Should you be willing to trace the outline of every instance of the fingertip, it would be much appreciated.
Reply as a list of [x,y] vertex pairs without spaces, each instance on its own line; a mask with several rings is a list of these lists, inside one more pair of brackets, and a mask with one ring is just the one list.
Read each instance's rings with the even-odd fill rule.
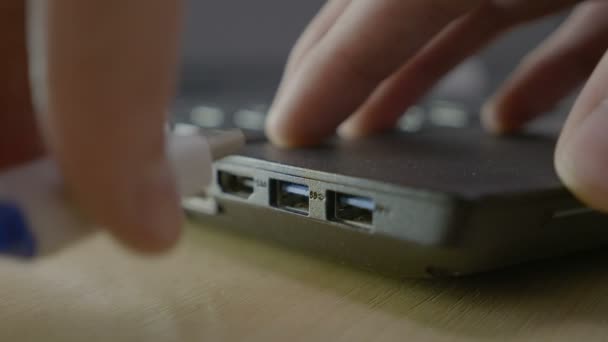
[[577,198],[590,207],[603,212],[608,212],[608,191],[606,185],[598,187],[598,181],[594,177],[590,177],[580,170],[580,167],[573,165],[577,162],[572,158],[557,154],[555,160],[555,166],[559,177],[562,182],[573,194]]
[[167,153],[161,153],[150,162],[129,167],[118,178],[122,186],[115,186],[114,189],[122,189],[121,193],[109,192],[95,192],[95,201],[91,201],[103,225],[117,238],[136,251],[151,254],[163,252],[174,246],[179,239],[184,218],[181,202],[181,198],[198,195],[211,181],[211,155],[209,151],[209,143],[198,134],[171,135],[167,145]]
[[527,115],[521,115],[521,110],[516,108],[510,107],[507,102],[500,98],[496,98],[487,102],[482,108],[480,115],[480,119],[482,127],[491,134],[498,135],[506,135],[514,133],[521,129],[522,126],[526,121],[521,118]]
[[480,115],[480,119],[482,127],[487,131],[493,134],[498,134],[496,135],[502,134],[504,130],[497,113],[494,101],[490,101],[485,104],[482,108]]
[[182,231],[183,219],[176,220],[178,221],[165,223],[162,229],[152,229],[146,226],[132,227],[118,227],[112,230],[112,235],[121,243],[131,250],[137,253],[147,255],[154,255],[164,253],[169,251],[177,244],[180,239]]
[[281,147],[292,147],[293,143],[290,143],[289,135],[286,135],[280,123],[281,118],[277,117],[277,114],[271,112],[266,119],[265,126],[265,133],[269,141],[275,145]]
[[318,145],[325,137],[326,125],[318,119],[311,118],[311,120],[316,120],[317,124],[313,121],[307,121],[307,118],[299,119],[302,116],[290,115],[285,111],[281,111],[271,110],[265,124],[265,133],[270,142],[279,147],[286,148],[304,147]]
[[608,125],[608,103],[604,103],[593,113],[583,120],[571,133],[565,141],[559,142],[555,157],[555,166],[558,174],[563,183],[580,199],[592,208],[608,212],[608,175],[606,171],[608,167],[608,136],[604,133]]
[[496,135],[506,135],[516,131],[519,127],[515,126],[507,120],[509,116],[504,114],[504,108],[501,108],[497,101],[491,100],[485,104],[482,108],[481,112],[480,117],[481,124],[484,129],[490,133]]
[[135,191],[135,202],[133,206],[123,206],[106,215],[108,222],[107,227],[115,237],[137,252],[148,254],[154,254],[166,251],[176,244],[179,239],[183,223],[183,213],[174,186],[169,184],[160,184],[156,185],[146,185]]
[[367,135],[361,128],[359,124],[355,118],[355,116],[353,116],[340,125],[337,130],[338,135],[343,139],[348,140],[352,140],[359,139]]

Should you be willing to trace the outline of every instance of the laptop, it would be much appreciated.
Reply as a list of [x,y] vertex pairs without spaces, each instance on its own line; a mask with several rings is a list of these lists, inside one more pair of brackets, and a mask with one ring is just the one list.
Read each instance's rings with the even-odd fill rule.
[[[478,122],[477,108],[492,88],[484,77],[499,80],[507,74],[484,70],[496,59],[471,60],[456,71],[432,94],[407,112],[395,131],[375,137],[346,142],[336,138],[314,148],[287,150],[274,147],[265,140],[262,129],[266,112],[280,74],[281,65],[269,68],[220,68],[221,72],[209,73],[191,65],[184,71],[188,76],[174,107],[176,121],[212,129],[237,127],[247,133],[249,143],[241,152],[215,162],[213,184],[204,194],[184,200],[184,208],[195,219],[214,227],[249,235],[321,257],[399,278],[459,276],[492,270],[536,259],[547,258],[600,247],[608,243],[608,216],[591,210],[575,199],[560,182],[553,168],[553,150],[566,110],[545,118],[517,136],[497,137],[484,133]],[[191,80],[204,79],[206,74],[216,77],[215,87],[201,87]]]

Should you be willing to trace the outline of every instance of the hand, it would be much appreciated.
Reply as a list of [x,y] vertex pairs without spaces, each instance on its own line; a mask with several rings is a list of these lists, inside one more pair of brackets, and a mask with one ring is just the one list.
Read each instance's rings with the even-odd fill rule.
[[593,207],[608,211],[608,54],[602,57],[608,47],[608,1],[554,0],[550,1],[502,0],[330,0],[303,35],[293,51],[281,86],[267,122],[267,134],[276,144],[287,146],[316,144],[338,130],[341,135],[348,137],[364,136],[392,128],[402,114],[451,69],[504,32],[517,25],[563,10],[580,3],[566,23],[551,37],[524,60],[512,76],[483,109],[482,121],[489,130],[500,133],[518,130],[531,119],[551,109],[560,100],[589,78],[572,111],[559,140],[555,159],[558,172],[565,184],[583,200]]
[[166,111],[172,94],[177,58],[181,1],[161,0],[58,0],[48,1],[48,22],[46,27],[48,48],[47,108],[37,123],[32,104],[28,75],[25,26],[25,0],[3,0],[0,6],[0,40],[2,47],[0,58],[0,131],[0,168],[4,169],[42,156],[45,152],[42,136],[48,139],[51,153],[57,160],[74,196],[95,221],[109,228],[113,234],[136,249],[149,252],[162,250],[176,242],[181,225],[181,212],[172,176],[164,149]]

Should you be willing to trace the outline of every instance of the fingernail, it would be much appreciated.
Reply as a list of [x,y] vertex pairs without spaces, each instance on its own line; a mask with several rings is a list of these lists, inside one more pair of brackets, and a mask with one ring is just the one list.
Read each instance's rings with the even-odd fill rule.
[[290,147],[289,139],[284,134],[285,129],[283,127],[283,119],[280,114],[277,114],[277,112],[274,108],[270,111],[266,120],[265,127],[265,133],[269,140],[274,144],[281,147]]
[[500,121],[497,112],[495,103],[493,101],[489,101],[482,106],[480,118],[482,126],[488,131],[493,134],[502,134],[505,130]]
[[318,143],[318,131],[322,129],[325,125],[322,119],[305,117],[302,112],[303,107],[313,112],[316,106],[308,100],[303,99],[301,94],[306,93],[306,89],[310,86],[308,81],[302,79],[302,77],[294,76],[294,80],[288,82],[282,86],[281,93],[277,95],[270,109],[265,125],[265,132],[269,140],[275,145],[280,147],[289,148],[312,145]]
[[340,137],[348,140],[352,140],[360,138],[364,135],[357,123],[351,119],[349,119],[343,123],[339,126],[337,132]]
[[289,147],[289,140],[284,133],[286,129],[285,126],[286,125],[284,116],[281,107],[285,106],[282,104],[284,96],[277,94],[269,110],[265,123],[265,133],[268,139],[274,144],[278,146],[285,147]]
[[341,138],[348,139],[355,139],[359,136],[357,128],[355,124],[350,120],[347,120],[341,124],[338,128],[338,134]]
[[572,191],[591,206],[599,209],[608,210],[608,133],[608,101],[604,101],[576,127],[566,141],[561,142],[556,153],[556,168],[561,179]]

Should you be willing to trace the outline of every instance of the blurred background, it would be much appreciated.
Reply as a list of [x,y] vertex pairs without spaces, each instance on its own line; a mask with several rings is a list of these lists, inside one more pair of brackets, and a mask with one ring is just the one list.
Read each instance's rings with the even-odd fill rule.
[[[179,120],[187,120],[207,127],[228,126],[238,126],[242,128],[261,129],[263,125],[263,114],[271,102],[289,53],[304,28],[326,0],[263,0],[251,1],[229,0],[208,0],[204,1],[186,0],[186,18],[182,46],[182,59],[178,92],[172,111]],[[513,30],[464,63],[442,81],[417,109],[425,112],[434,111],[429,105],[441,103],[438,117],[452,117],[465,110],[468,115],[476,116],[480,106],[485,98],[490,95],[516,66],[521,58],[556,28],[568,13],[563,13]],[[34,57],[32,76],[34,85],[42,85],[42,47],[41,30],[45,0],[30,0],[34,27],[30,48]],[[554,112],[559,115],[546,116],[535,125],[554,131],[559,129],[564,116],[573,101],[571,96]],[[41,90],[34,87],[37,102],[44,103]]]
[[[205,1],[190,1],[187,7],[187,18],[183,46],[183,61],[178,99],[176,103],[176,111],[182,114],[188,113],[200,106],[218,106],[229,112],[245,107],[261,109],[271,101],[289,52],[301,32],[325,1],[321,0],[264,0],[250,1],[228,0],[209,0]],[[465,63],[442,82],[428,98],[446,100],[465,104],[469,110],[475,111],[486,96],[490,94],[517,64],[522,56],[555,29],[562,19],[563,15],[543,20],[525,27],[517,28]]]

